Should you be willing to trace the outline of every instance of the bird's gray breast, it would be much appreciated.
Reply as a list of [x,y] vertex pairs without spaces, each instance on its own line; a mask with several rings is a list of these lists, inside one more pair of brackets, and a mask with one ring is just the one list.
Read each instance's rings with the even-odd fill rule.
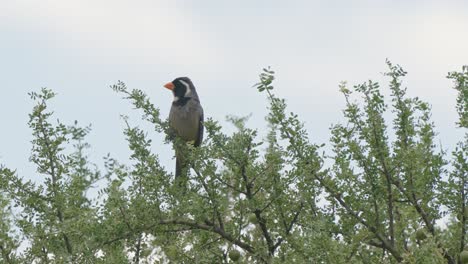
[[182,106],[175,104],[172,105],[170,112],[169,119],[171,127],[175,130],[179,137],[187,141],[196,141],[198,137],[200,122],[200,118],[203,112],[200,104],[194,100],[189,100],[186,104]]

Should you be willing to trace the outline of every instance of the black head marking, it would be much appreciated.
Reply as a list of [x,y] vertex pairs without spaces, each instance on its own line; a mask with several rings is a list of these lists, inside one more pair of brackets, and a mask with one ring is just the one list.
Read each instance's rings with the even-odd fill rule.
[[173,80],[174,87],[173,91],[174,95],[175,96],[179,98],[188,98],[192,97],[192,93],[195,89],[193,84],[191,80],[187,77],[180,77]]
[[174,88],[172,91],[174,95],[174,104],[181,106],[185,105],[192,97],[195,97],[198,101],[198,97],[196,93],[195,88],[191,80],[187,77],[181,77],[174,79],[172,82],[174,86]]

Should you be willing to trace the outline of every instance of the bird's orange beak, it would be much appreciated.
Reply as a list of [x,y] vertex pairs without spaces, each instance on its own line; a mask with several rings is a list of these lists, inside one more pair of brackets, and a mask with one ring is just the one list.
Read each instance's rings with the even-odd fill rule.
[[171,82],[170,82],[166,84],[165,83],[164,87],[170,90],[173,90],[174,88],[174,84]]

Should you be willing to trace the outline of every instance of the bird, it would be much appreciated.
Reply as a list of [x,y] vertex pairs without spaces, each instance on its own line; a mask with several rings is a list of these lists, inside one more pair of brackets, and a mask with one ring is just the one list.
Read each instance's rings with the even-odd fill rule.
[[[204,128],[203,124],[204,118],[204,113],[201,105],[200,100],[194,85],[188,77],[179,77],[170,82],[165,84],[164,87],[172,91],[173,95],[174,96],[169,115],[169,125],[171,133],[170,137],[174,138],[176,136],[195,147],[199,147],[203,139]],[[175,182],[179,182],[179,184],[184,185],[187,179],[188,167],[186,155],[175,147],[176,166],[175,173]]]

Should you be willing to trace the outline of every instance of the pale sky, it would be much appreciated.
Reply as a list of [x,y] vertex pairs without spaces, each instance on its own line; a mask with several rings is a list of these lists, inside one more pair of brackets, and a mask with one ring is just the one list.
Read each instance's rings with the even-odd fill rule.
[[59,119],[70,124],[75,120],[84,125],[92,124],[93,130],[89,136],[92,160],[102,167],[102,157],[108,153],[126,163],[129,152],[122,132],[124,127],[120,114],[130,115],[130,123],[144,127],[155,140],[154,151],[159,154],[164,165],[172,172],[174,168],[171,147],[162,144],[162,137],[152,135],[151,127],[140,121],[139,114],[108,87],[122,79],[128,87],[141,89],[150,95],[155,105],[161,108],[163,118],[168,114],[173,95],[161,86],[179,76],[190,76],[197,88],[207,117],[211,117],[224,123],[225,115],[253,115],[247,125],[265,131],[266,99],[252,88],[262,67],[271,66],[277,72],[276,93],[286,99],[290,110],[298,113],[309,131],[311,142],[327,143],[330,136],[329,127],[334,123],[343,122],[342,113],[344,100],[338,91],[338,84],[345,80],[351,86],[373,78],[385,88],[387,79],[380,74],[386,70],[385,59],[401,65],[410,73],[404,83],[410,95],[418,96],[432,105],[434,122],[443,148],[451,150],[463,134],[456,129],[455,94],[451,82],[445,78],[449,71],[460,70],[462,65],[468,64],[468,1],[404,1],[400,0],[346,1],[213,1],[150,0],[146,1],[93,0],[68,1],[52,0],[16,0],[1,2],[0,7],[0,118],[2,126],[0,133],[0,163],[17,170],[22,177],[34,178],[34,169],[28,162],[31,146],[31,130],[27,127],[28,115],[33,104],[26,93],[48,86],[59,94],[50,104]]

